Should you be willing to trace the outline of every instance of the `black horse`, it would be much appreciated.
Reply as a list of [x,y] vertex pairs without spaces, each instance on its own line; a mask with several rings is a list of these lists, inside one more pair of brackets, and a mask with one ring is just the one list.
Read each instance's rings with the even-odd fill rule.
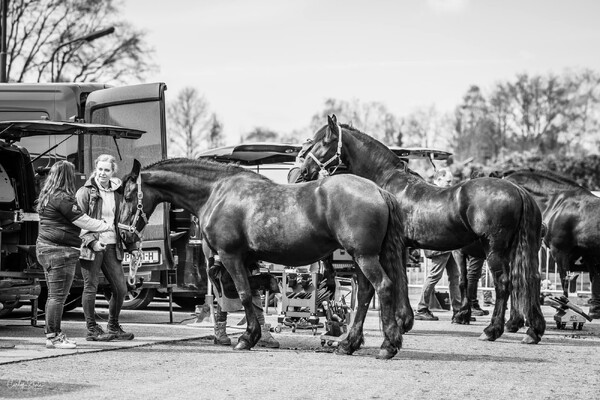
[[[338,248],[344,248],[353,256],[358,266],[357,276],[363,283],[358,292],[358,302],[368,302],[372,293],[360,291],[362,287],[372,285],[380,295],[382,324],[385,337],[378,358],[392,358],[402,346],[402,334],[412,328],[414,317],[409,303],[406,272],[401,255],[403,244],[402,225],[395,210],[399,205],[395,197],[367,180],[350,175],[335,177],[322,181],[287,185],[277,184],[263,176],[235,165],[228,165],[204,160],[170,159],[149,166],[140,172],[141,165],[136,159],[131,173],[124,177],[124,196],[120,223],[128,228],[123,240],[130,244],[146,224],[147,217],[160,202],[169,202],[198,216],[203,242],[218,256],[233,279],[246,313],[247,329],[239,339],[236,349],[251,349],[260,337],[260,327],[254,311],[247,275],[247,267],[259,260],[291,266],[305,265],[318,261]],[[358,311],[348,336],[337,349],[338,353],[350,354],[360,347],[365,316]]]
[[[588,190],[572,180],[548,171],[531,170],[527,169],[508,172],[504,174],[504,179],[517,184],[526,189],[534,198],[542,211],[546,232],[544,236],[544,241],[556,262],[566,296],[568,287],[566,280],[566,272],[574,270],[584,270],[589,272],[592,283],[592,298],[600,302],[600,294],[597,289],[600,285],[597,281],[600,277],[600,199]],[[590,307],[590,313],[600,317],[600,304]],[[582,266],[576,267],[574,263],[581,258]]]
[[[511,318],[507,325],[509,331],[515,332],[524,325],[524,315],[530,324],[523,342],[533,344],[539,342],[545,330],[545,323],[540,304],[540,280],[538,254],[541,243],[541,213],[531,196],[523,189],[509,182],[492,178],[476,178],[443,189],[428,183],[415,173],[386,146],[372,137],[346,125],[339,125],[334,115],[328,118],[328,124],[316,132],[313,139],[303,147],[302,156],[306,157],[301,171],[306,179],[314,179],[343,163],[350,172],[371,180],[398,197],[407,247],[437,250],[451,250],[468,247],[482,247],[489,266],[494,275],[496,302],[490,325],[484,329],[481,339],[493,341],[503,334],[506,308],[509,295],[512,299]],[[457,316],[467,323],[470,319],[470,303],[466,294],[466,271],[461,278],[461,291],[463,295],[463,306]]]

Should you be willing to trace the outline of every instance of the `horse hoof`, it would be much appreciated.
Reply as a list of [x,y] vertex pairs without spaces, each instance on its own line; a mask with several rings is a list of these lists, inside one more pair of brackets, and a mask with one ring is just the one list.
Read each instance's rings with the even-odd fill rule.
[[352,355],[354,351],[349,348],[350,347],[344,346],[341,342],[336,349],[335,352],[335,354],[340,355]]
[[495,341],[495,338],[488,336],[485,332],[481,334],[481,335],[478,339],[478,340],[485,341]]
[[250,350],[252,347],[248,342],[244,341],[239,341],[235,347],[234,346],[234,350]]
[[521,328],[525,325],[524,322],[525,321],[516,321],[510,320],[505,324],[505,328],[508,332],[515,333]]
[[530,336],[526,335],[522,340],[522,343],[525,344],[537,344],[540,342],[541,338],[534,338]]
[[376,359],[381,359],[385,360],[393,358],[397,353],[397,351],[391,351],[388,349],[380,349],[379,353],[376,357]]

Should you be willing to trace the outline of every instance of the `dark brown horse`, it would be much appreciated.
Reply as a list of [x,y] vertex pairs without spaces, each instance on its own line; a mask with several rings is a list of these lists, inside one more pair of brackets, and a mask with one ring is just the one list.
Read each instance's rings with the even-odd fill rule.
[[[495,279],[496,302],[490,325],[484,329],[481,339],[493,341],[503,334],[508,297],[512,295],[511,319],[506,328],[514,332],[524,325],[523,315],[528,319],[529,327],[524,343],[538,343],[545,330],[545,322],[540,305],[540,281],[538,251],[541,245],[541,213],[531,196],[523,189],[512,183],[492,178],[478,178],[463,182],[447,188],[441,188],[428,183],[415,173],[386,146],[373,138],[346,125],[338,125],[335,115],[328,118],[328,122],[303,149],[304,162],[302,172],[306,179],[313,179],[342,163],[347,167],[348,171],[371,180],[398,197],[407,246],[435,250],[451,250],[468,247],[482,247]],[[463,306],[460,313],[467,324],[470,318],[470,301],[463,294]],[[461,281],[461,292],[465,292],[466,276]]]
[[[402,334],[412,328],[413,313],[409,303],[406,273],[401,255],[403,243],[401,222],[396,211],[398,203],[394,196],[367,180],[350,175],[335,177],[326,180],[288,185],[277,184],[263,176],[240,167],[204,160],[172,159],[159,162],[141,170],[136,159],[132,172],[124,178],[124,197],[120,222],[130,228],[123,238],[129,244],[145,225],[146,217],[152,213],[158,203],[167,202],[184,209],[198,217],[203,240],[213,252],[219,255],[225,267],[232,277],[245,309],[248,328],[239,339],[236,349],[251,349],[260,337],[260,327],[253,307],[247,273],[247,267],[258,260],[292,266],[308,265],[327,256],[338,248],[343,248],[353,256],[358,266],[357,275],[375,288],[380,296],[382,324],[385,337],[378,358],[392,358],[402,346]],[[358,313],[347,338],[338,348],[339,353],[351,354],[360,347],[365,316]],[[358,302],[365,302],[365,297],[372,295],[358,291]]]
[[[534,198],[542,211],[543,221],[546,226],[544,241],[556,261],[565,293],[568,287],[565,281],[566,271],[579,270],[589,271],[592,284],[592,299],[600,302],[600,294],[597,289],[600,285],[597,281],[600,277],[600,199],[588,190],[570,179],[558,175],[549,171],[519,170],[506,173],[504,179],[517,184],[527,190]],[[593,309],[589,311],[600,314],[600,303]],[[581,258],[582,267],[576,267],[575,262]]]

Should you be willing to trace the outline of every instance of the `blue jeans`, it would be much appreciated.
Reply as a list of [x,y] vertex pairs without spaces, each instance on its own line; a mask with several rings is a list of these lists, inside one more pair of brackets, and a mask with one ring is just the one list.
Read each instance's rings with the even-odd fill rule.
[[116,258],[116,244],[107,244],[105,251],[95,252],[95,260],[80,260],[82,274],[84,282],[84,288],[82,298],[82,304],[88,330],[92,328],[97,324],[95,318],[95,300],[98,287],[100,271],[104,274],[110,285],[112,294],[109,303],[109,314],[108,327],[117,327],[120,313],[127,290],[126,280],[122,266],[121,261]]
[[64,305],[72,284],[79,255],[79,250],[71,247],[54,245],[38,241],[36,245],[36,253],[38,261],[43,268],[46,280],[48,291],[48,297],[45,307],[45,332],[47,337],[53,337],[61,332],[61,324]]
[[447,252],[442,254],[436,255],[431,258],[432,265],[423,287],[421,297],[417,307],[417,311],[424,311],[429,309],[429,299],[435,290],[435,286],[442,278],[444,270],[447,271],[449,283],[449,295],[451,302],[453,311],[456,312],[460,310],[461,304],[461,297],[459,285],[459,269],[452,252]]

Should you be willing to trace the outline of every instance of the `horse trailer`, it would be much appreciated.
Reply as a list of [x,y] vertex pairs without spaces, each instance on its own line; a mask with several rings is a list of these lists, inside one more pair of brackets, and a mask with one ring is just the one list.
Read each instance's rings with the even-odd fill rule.
[[[0,85],[0,183],[3,192],[0,197],[1,237],[0,277],[6,282],[0,282],[0,302],[3,302],[2,290],[19,281],[41,282],[40,309],[45,301],[46,291],[43,272],[35,259],[35,245],[38,220],[34,204],[46,174],[54,163],[60,160],[68,160],[76,165],[77,183],[80,187],[94,170],[94,161],[100,154],[109,153],[117,158],[119,173],[129,171],[135,157],[145,165],[167,158],[166,118],[165,113],[165,83],[156,83],[116,87],[92,83],[4,84]],[[131,287],[123,308],[137,309],[144,308],[155,296],[166,297],[172,295],[172,300],[182,306],[191,306],[203,302],[206,290],[206,276],[203,258],[195,240],[191,215],[170,209],[168,203],[157,207],[144,233],[143,262],[135,275],[135,285]],[[66,308],[75,308],[81,295],[83,283],[79,269]],[[12,301],[4,301],[6,309],[20,306],[14,295]],[[130,259],[124,259],[124,273],[128,275]],[[108,281],[102,280],[102,290],[108,291]],[[21,302],[35,296],[20,296]],[[34,286],[29,292],[36,294]]]

